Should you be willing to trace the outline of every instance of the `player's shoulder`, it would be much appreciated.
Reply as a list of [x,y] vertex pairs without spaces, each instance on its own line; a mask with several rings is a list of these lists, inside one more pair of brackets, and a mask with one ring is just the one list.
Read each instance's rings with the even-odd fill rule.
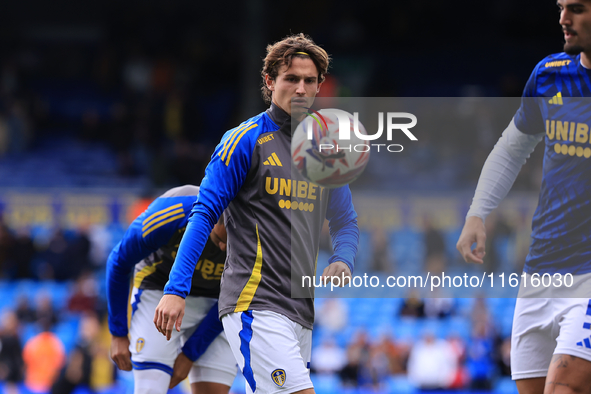
[[221,142],[235,143],[243,139],[250,140],[256,140],[261,134],[276,130],[278,127],[270,118],[266,111],[264,111],[241,123],[236,127],[226,132],[223,137]]
[[172,188],[154,200],[146,210],[138,218],[143,227],[152,222],[157,220],[167,219],[167,224],[177,219],[182,219],[186,218],[198,196],[199,190],[199,186],[189,185],[185,185],[178,187]]
[[196,197],[199,192],[199,186],[191,185],[184,185],[170,189],[160,196],[160,197],[164,198],[171,197],[192,196]]
[[236,152],[240,152],[251,154],[258,138],[263,134],[275,131],[279,128],[271,119],[266,112],[263,112],[243,122],[238,126],[225,133],[221,141],[216,148],[214,155],[219,156],[221,160],[227,165],[231,162],[231,158]]
[[547,56],[538,63],[536,67],[536,70],[538,74],[552,73],[568,71],[572,69],[576,69],[579,62],[579,55],[574,56],[568,54],[564,52],[552,54]]

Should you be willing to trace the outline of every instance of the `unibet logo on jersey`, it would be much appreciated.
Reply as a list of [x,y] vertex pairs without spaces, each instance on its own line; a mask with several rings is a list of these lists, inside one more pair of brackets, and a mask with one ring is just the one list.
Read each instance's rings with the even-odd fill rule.
[[554,152],[558,154],[574,156],[587,158],[591,157],[591,148],[589,145],[589,126],[585,123],[547,119],[546,122],[546,134],[549,141],[564,141],[568,143],[554,143]]

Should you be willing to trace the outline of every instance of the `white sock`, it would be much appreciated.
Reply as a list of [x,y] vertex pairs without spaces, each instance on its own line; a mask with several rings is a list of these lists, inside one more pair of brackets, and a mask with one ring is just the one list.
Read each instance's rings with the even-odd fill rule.
[[137,370],[133,369],[134,381],[134,394],[167,394],[171,378],[169,374],[160,370],[156,369]]

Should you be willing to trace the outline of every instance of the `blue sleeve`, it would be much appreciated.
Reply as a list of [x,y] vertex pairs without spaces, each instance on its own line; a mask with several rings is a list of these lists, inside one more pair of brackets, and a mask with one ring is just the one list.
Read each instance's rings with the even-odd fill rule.
[[331,189],[326,217],[329,221],[329,227],[332,240],[334,253],[329,260],[329,264],[338,261],[346,262],[353,274],[354,265],[358,247],[359,237],[359,230],[357,222],[357,215],[353,206],[351,193],[348,186],[344,186],[336,189]]
[[204,354],[208,347],[223,330],[222,324],[218,317],[218,303],[216,302],[191,336],[182,348],[183,353],[192,361],[196,361],[200,356]]
[[538,134],[545,131],[542,115],[540,109],[540,98],[538,98],[537,87],[537,79],[541,65],[544,63],[545,59],[537,65],[527,81],[521,100],[521,104],[514,117],[514,122],[517,128],[522,132],[526,134]]
[[251,129],[258,127],[257,123],[246,124],[228,132],[217,147],[206,169],[206,174],[200,185],[199,196],[193,207],[187,228],[181,241],[176,259],[169,276],[169,280],[164,289],[164,294],[173,294],[185,298],[189,293],[195,266],[213,227],[225,209],[235,197],[242,186],[250,169],[252,154],[256,140],[256,129],[246,135]]
[[152,203],[144,213],[134,220],[124,235],[122,240],[115,246],[108,257],[106,269],[106,287],[108,307],[108,320],[110,333],[115,336],[126,336],[128,332],[127,309],[131,278],[135,265],[149,255],[168,243],[177,230],[186,224],[187,216],[195,196],[191,197],[179,197],[159,198]]

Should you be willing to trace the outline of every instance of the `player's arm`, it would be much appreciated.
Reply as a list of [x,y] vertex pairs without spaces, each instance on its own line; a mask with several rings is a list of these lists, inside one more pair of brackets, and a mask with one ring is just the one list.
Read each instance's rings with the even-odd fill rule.
[[[494,209],[507,194],[512,186],[521,168],[534,149],[537,144],[543,137],[544,127],[536,90],[538,73],[544,63],[543,59],[535,68],[527,81],[522,97],[520,107],[509,125],[503,133],[484,164],[470,210],[467,215],[465,224],[456,246],[466,262],[473,262],[482,264],[485,253],[485,244],[486,236],[484,222],[487,215]],[[472,251],[472,244],[476,243],[476,248]]]
[[209,346],[224,329],[218,317],[218,303],[216,302],[191,336],[184,345],[174,364],[173,373],[170,384],[171,389],[187,377],[195,361],[205,353]]
[[195,198],[186,196],[183,197],[159,198],[143,213],[134,220],[124,235],[122,240],[115,246],[108,257],[106,271],[106,279],[109,329],[112,336],[111,356],[121,370],[131,370],[127,320],[128,299],[131,279],[135,264],[142,260],[168,242],[179,228],[186,224],[186,216]]
[[329,260],[329,264],[323,272],[322,277],[330,277],[334,276],[347,278],[341,286],[345,284],[347,280],[350,280],[352,274],[359,241],[359,230],[357,222],[357,215],[353,206],[351,193],[348,186],[344,186],[329,191],[329,202],[326,217],[329,221],[329,228],[333,246],[334,253]]
[[222,213],[241,188],[245,180],[251,164],[251,158],[256,139],[248,134],[244,134],[249,128],[239,129],[228,132],[217,147],[206,169],[206,174],[200,186],[199,196],[193,207],[186,230],[181,241],[177,255],[164,290],[164,296],[156,309],[154,320],[157,329],[170,339],[173,327],[179,331],[184,313],[184,299],[190,291],[191,281],[195,266],[213,227]]
[[[489,155],[483,167],[476,189],[472,204],[467,214],[466,222],[457,244],[457,248],[466,262],[482,263],[485,252],[484,248],[486,237],[484,225],[484,220],[492,210],[496,208],[508,193],[512,186],[519,172],[537,145],[543,138],[543,133],[532,135],[521,132],[515,125],[515,120],[512,120]],[[471,249],[473,243],[477,244],[475,250]]]

